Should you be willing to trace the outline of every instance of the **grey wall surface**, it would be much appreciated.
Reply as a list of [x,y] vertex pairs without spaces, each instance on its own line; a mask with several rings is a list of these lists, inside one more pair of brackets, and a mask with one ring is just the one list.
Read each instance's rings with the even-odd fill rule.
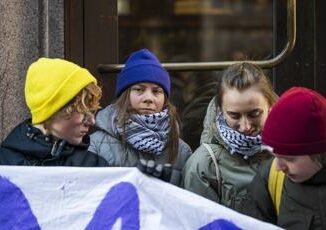
[[0,142],[4,139],[13,127],[30,116],[24,97],[24,86],[26,73],[29,65],[41,56],[52,57],[64,57],[64,19],[63,0],[0,0]]

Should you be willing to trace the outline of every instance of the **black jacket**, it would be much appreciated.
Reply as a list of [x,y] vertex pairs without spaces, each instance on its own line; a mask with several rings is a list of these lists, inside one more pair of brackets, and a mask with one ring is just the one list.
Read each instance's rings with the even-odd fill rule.
[[317,172],[311,179],[302,183],[296,183],[285,177],[284,179],[279,216],[277,217],[274,206],[268,191],[268,180],[271,161],[263,167],[263,168],[260,174],[256,175],[252,182],[250,187],[248,204],[244,206],[247,208],[243,212],[243,213],[265,221],[273,223],[283,228],[288,229],[302,230],[307,229],[326,229],[326,167]]
[[32,126],[29,120],[26,120],[13,129],[11,133],[7,137],[1,144],[0,151],[0,165],[15,165],[38,166],[83,166],[87,167],[106,166],[107,162],[101,157],[87,151],[89,144],[89,136],[85,136],[82,143],[78,145],[72,145],[62,140],[55,140],[49,136],[45,136],[40,130]]

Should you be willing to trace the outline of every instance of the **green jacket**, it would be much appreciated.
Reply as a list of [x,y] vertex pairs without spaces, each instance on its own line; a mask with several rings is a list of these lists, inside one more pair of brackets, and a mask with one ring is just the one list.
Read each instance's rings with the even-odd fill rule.
[[[228,152],[228,148],[221,138],[217,130],[215,123],[217,113],[213,99],[209,104],[204,122],[204,128],[201,139],[201,144],[195,152],[191,155],[183,169],[183,181],[182,186],[186,189],[214,201],[236,210],[242,210],[241,206],[245,199],[247,194],[246,190],[248,185],[256,174],[262,162],[271,156],[258,154],[246,160],[241,156],[236,154],[232,155]],[[208,151],[202,143],[207,143],[211,148],[217,161],[220,178],[217,180],[216,172],[214,163]]]

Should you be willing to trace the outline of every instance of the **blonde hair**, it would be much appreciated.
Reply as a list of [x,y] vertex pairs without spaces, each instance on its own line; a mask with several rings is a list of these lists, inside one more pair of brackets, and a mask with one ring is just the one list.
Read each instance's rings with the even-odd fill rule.
[[52,117],[57,116],[63,117],[64,119],[68,119],[72,116],[73,112],[83,113],[86,112],[96,112],[100,107],[100,100],[102,96],[102,91],[100,87],[96,84],[94,83],[90,83],[77,94],[73,99],[57,112],[48,119],[45,123],[49,123],[47,122],[50,121]]
[[[179,118],[175,107],[165,94],[165,99],[164,108],[168,109],[169,116],[170,130],[167,144],[168,162],[173,163],[176,158],[178,154],[179,140],[179,128],[178,124],[179,122]],[[130,103],[130,97],[131,87],[130,87],[122,93],[113,105],[117,110],[118,116],[117,125],[124,130],[128,120],[131,114],[136,112],[131,106]],[[122,137],[122,141],[125,143],[126,139],[123,132]]]

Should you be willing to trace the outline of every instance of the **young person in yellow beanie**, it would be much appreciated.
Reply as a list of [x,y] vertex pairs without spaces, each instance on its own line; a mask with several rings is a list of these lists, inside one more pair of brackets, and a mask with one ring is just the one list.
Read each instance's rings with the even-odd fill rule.
[[259,219],[276,224],[285,229],[326,229],[326,112],[326,99],[321,95],[313,90],[301,87],[293,87],[284,93],[279,99],[272,109],[267,119],[262,132],[262,140],[263,146],[268,152],[274,156],[273,163],[268,161],[251,183],[248,204],[246,207],[245,213]]
[[99,107],[99,103],[102,93],[101,89],[97,84],[96,79],[85,69],[73,63],[60,59],[41,58],[30,65],[27,73],[25,85],[25,97],[27,105],[31,111],[32,118],[23,122],[13,129],[12,131],[1,144],[0,151],[0,165],[18,165],[41,166],[106,166],[106,161],[97,155],[88,152],[89,141],[88,130],[95,124],[94,113]]

